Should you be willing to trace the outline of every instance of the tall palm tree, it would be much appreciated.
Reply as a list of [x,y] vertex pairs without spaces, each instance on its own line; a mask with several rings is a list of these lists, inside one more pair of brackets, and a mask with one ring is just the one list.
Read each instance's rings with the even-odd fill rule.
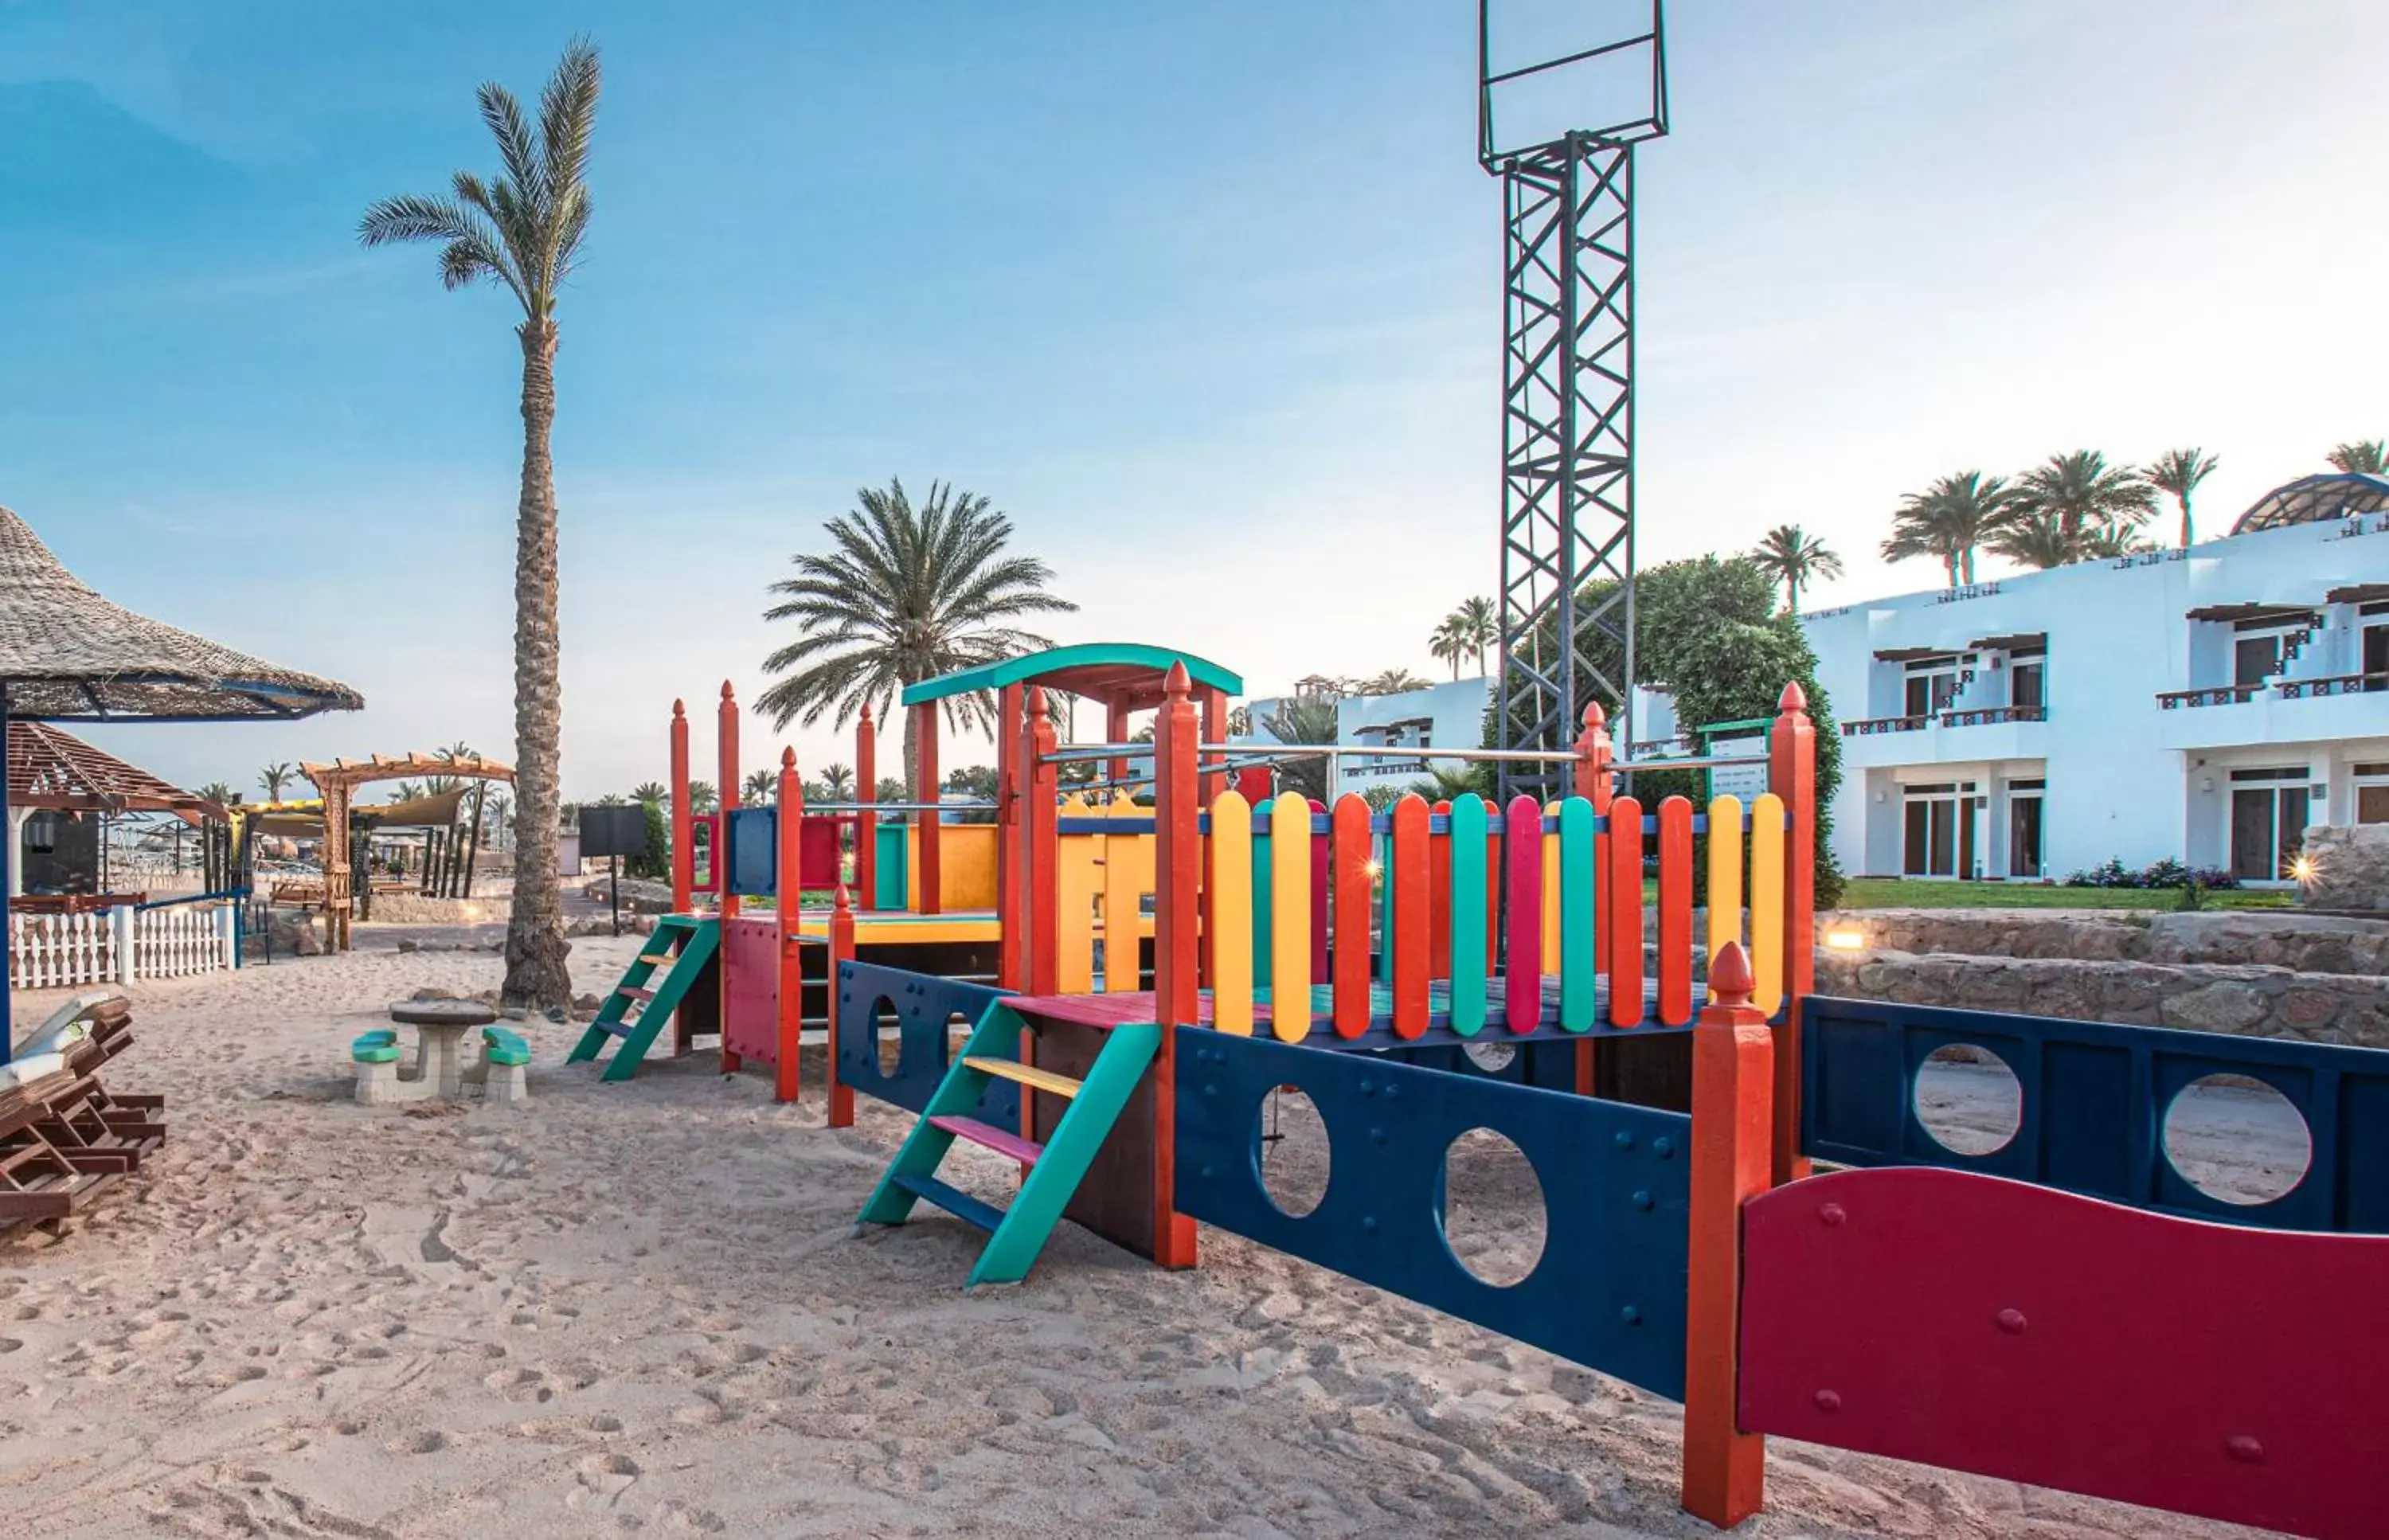
[[2368,439],[2338,444],[2326,456],[2329,463],[2343,473],[2381,475],[2389,473],[2389,444],[2380,439]]
[[262,767],[260,773],[260,783],[270,802],[280,802],[284,789],[295,779],[298,773],[294,766],[287,762],[275,762]]
[[1923,492],[1906,494],[1894,516],[1893,534],[1881,543],[1881,554],[1890,562],[1928,555],[1943,562],[1950,588],[1974,581],[1974,550],[1999,531],[2012,515],[2015,495],[2005,479],[1971,470],[1936,479]]
[[[765,611],[765,619],[797,621],[803,634],[766,657],[765,669],[781,677],[757,698],[779,729],[798,719],[808,726],[831,712],[841,728],[868,702],[882,720],[906,685],[1051,645],[1046,638],[1007,624],[1028,614],[1075,611],[1078,606],[1047,592],[1054,574],[1041,558],[1006,554],[1014,526],[988,499],[936,482],[917,511],[897,479],[886,490],[862,489],[858,509],[834,516],[824,527],[833,548],[829,554],[795,555],[796,575],[771,585],[784,600]],[[945,719],[956,728],[991,724],[994,701],[982,694],[948,698]],[[913,716],[904,712],[903,754],[910,799],[921,800]]]
[[2053,457],[2020,476],[2015,486],[2018,507],[2026,513],[2053,515],[2069,543],[2081,542],[2086,532],[2105,525],[2119,532],[2135,529],[2155,511],[2158,491],[2135,467],[2108,465],[2100,451],[2084,450]]
[[2180,512],[2180,546],[2186,549],[2193,541],[2191,497],[2195,488],[2217,467],[2217,458],[2194,447],[2165,452],[2142,471],[2145,479],[2158,490],[2176,499]]
[[689,784],[690,811],[694,814],[710,813],[718,808],[717,789],[711,782],[692,780]]
[[661,804],[670,799],[670,790],[663,783],[648,780],[634,786],[631,794],[633,802]]
[[842,762],[830,762],[822,770],[822,787],[827,794],[826,800],[840,802],[852,800],[855,787],[854,770]]
[[525,443],[517,512],[515,699],[519,839],[501,993],[506,1004],[560,1009],[571,1001],[556,854],[560,820],[560,683],[556,501],[550,443],[556,408],[556,300],[576,265],[592,212],[584,173],[602,83],[597,50],[586,38],[571,41],[542,93],[535,132],[511,91],[488,82],[477,93],[480,116],[497,142],[503,171],[493,183],[464,171],[453,176],[451,197],[405,196],[377,202],[364,215],[359,236],[367,248],[411,240],[441,243],[440,273],[448,289],[487,280],[510,291],[522,311],[520,404]]
[[2022,566],[2044,570],[2069,564],[2086,556],[2082,541],[2067,535],[2057,515],[2032,511],[2015,515],[1995,531],[1988,542],[1991,551]]
[[1801,588],[1813,579],[1840,578],[1844,572],[1843,560],[1818,537],[1810,537],[1798,525],[1787,524],[1775,527],[1763,537],[1752,558],[1772,579],[1784,583],[1788,613],[1797,616]]
[[1486,671],[1486,655],[1499,644],[1500,637],[1497,608],[1491,597],[1479,595],[1465,599],[1450,618],[1458,624],[1460,633],[1475,654],[1476,665],[1480,675]]
[[1458,617],[1448,617],[1438,624],[1431,634],[1428,648],[1430,655],[1450,664],[1453,681],[1458,681],[1461,662],[1474,651],[1471,643],[1458,623]]
[[[1259,726],[1280,744],[1325,745],[1336,743],[1339,730],[1337,702],[1318,694],[1298,694],[1283,699]],[[1319,757],[1303,757],[1283,761],[1278,770],[1278,789],[1297,791],[1311,799],[1324,801],[1328,795],[1328,760]]]
[[1432,681],[1401,668],[1393,668],[1354,682],[1353,693],[1361,695],[1389,695],[1431,687]]
[[759,769],[748,773],[742,784],[741,793],[742,802],[747,806],[759,806],[773,802],[777,796],[778,774],[775,769]]

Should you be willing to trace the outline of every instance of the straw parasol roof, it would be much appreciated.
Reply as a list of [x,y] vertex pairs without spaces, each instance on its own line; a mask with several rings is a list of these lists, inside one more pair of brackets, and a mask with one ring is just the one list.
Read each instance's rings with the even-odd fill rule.
[[114,605],[71,576],[16,513],[0,506],[0,680],[6,687],[6,714],[12,718],[94,721],[147,719],[181,720],[289,719],[325,711],[360,709],[363,697],[343,684],[272,665]]

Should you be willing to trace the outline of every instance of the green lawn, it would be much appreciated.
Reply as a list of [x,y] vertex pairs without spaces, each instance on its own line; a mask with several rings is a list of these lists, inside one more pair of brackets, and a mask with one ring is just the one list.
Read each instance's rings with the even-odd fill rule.
[[[2180,890],[2102,888],[1858,877],[1847,882],[1840,903],[1843,909],[1899,908],[1926,909],[2024,909],[2172,910],[2180,907]],[[2289,907],[2293,895],[2277,890],[2228,890],[2208,893],[2205,905],[2210,908],[2250,909]]]

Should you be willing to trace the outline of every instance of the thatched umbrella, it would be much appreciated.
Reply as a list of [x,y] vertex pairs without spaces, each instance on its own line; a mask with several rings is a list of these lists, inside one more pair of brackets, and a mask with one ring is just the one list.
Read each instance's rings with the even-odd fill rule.
[[[346,685],[275,666],[115,605],[70,574],[18,515],[0,506],[0,724],[11,719],[81,722],[294,719],[324,711],[361,709],[364,698]],[[6,935],[9,865],[16,858],[8,830],[5,782],[0,780],[0,939]],[[13,1050],[7,989],[0,979],[0,1062]]]

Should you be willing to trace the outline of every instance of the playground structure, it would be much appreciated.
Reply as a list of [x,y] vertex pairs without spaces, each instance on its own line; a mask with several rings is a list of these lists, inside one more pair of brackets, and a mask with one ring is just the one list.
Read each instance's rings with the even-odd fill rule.
[[[1102,706],[1110,737],[1126,738],[1131,717],[1159,706],[1168,667],[1182,663],[1199,682],[1209,732],[1224,733],[1227,699],[1243,689],[1237,675],[1193,655],[1134,643],[1082,643],[1002,661],[908,687],[899,704],[911,714],[921,785],[939,784],[940,717],[958,700],[994,701],[998,788],[993,802],[805,803],[792,754],[784,752],[772,803],[739,805],[741,707],[725,681],[717,713],[718,814],[696,814],[689,808],[690,746],[685,703],[674,702],[671,741],[674,908],[570,1055],[575,1062],[597,1059],[614,1043],[604,1078],[630,1078],[669,1017],[678,1054],[718,1033],[725,1073],[754,1063],[772,1071],[778,1100],[797,1100],[802,1033],[831,1037],[831,980],[848,960],[1013,989],[1029,978],[1025,911],[1049,914],[1057,933],[1050,961],[1063,987],[1133,992],[1151,969],[1152,818],[1128,797],[1138,745],[1102,766],[1111,799],[1085,792],[1052,802],[1050,817],[1028,819],[1024,790],[1032,773],[1026,706],[1032,694],[1053,689]],[[866,706],[854,730],[857,785],[875,785],[878,725]],[[850,1125],[853,1107],[837,1053],[829,1054],[828,1077],[832,1126]],[[946,1065],[942,1050],[933,1065],[902,1071],[922,1080],[910,1100],[923,1101]],[[709,849],[707,881],[698,883],[694,852]],[[949,823],[955,816],[991,818],[985,823]],[[840,843],[852,844],[850,882]],[[696,911],[700,894],[712,899],[711,912]]]
[[[921,1198],[990,1233],[970,1281],[1021,1279],[1063,1215],[1165,1266],[1194,1266],[1198,1220],[1486,1326],[1685,1404],[1683,1505],[1723,1526],[1760,1508],[1767,1432],[2303,1534],[2368,1534],[2366,1387],[2389,1358],[2358,1321],[2389,1271],[2389,1056],[2374,1050],[1827,999],[1810,991],[1814,738],[1795,688],[1769,732],[1769,791],[1751,803],[1642,805],[1616,788],[1644,766],[1614,760],[1596,712],[1571,754],[1573,795],[1552,805],[1399,802],[1388,812],[1249,797],[1223,783],[1237,746],[1202,742],[1187,681],[1174,675],[1153,745],[1055,748],[1041,698],[1025,701],[1021,853],[1034,863],[1055,766],[1087,754],[1152,757],[1156,928],[1152,991],[1057,990],[1061,928],[1027,872],[1005,946],[1024,968],[1010,986],[841,961],[837,1017],[837,1092],[877,1095],[922,1114],[862,1212],[866,1222],[901,1223]],[[2205,1195],[2171,1166],[2159,1136],[2173,1098],[2215,1075],[2271,1085],[2306,1119],[2315,1149],[2306,1178],[2274,1201],[2244,1206]],[[1441,1218],[1446,1152],[1476,1128],[1505,1135],[1533,1165],[1546,1208],[1546,1244],[1524,1279],[1488,1284],[1450,1251]],[[1927,1057],[1955,1044],[1990,1050],[2016,1069],[2024,1090],[2017,1134],[1988,1153],[1944,1146],[1916,1114],[1915,1080]],[[1285,1086],[1306,1092],[1325,1125],[1331,1173],[1318,1205],[1297,1215],[1270,1194],[1258,1161],[1264,1107]],[[1608,1059],[1672,1043],[1691,1060],[1687,1106],[1632,1105],[1606,1095]],[[957,1140],[1017,1160],[1024,1175],[1008,1208],[962,1193],[935,1174]],[[1707,876],[1710,970],[1694,956],[1694,864]],[[883,1027],[892,1018],[901,1045],[894,1073],[882,1072]],[[1493,1041],[1516,1050],[1498,1070],[1465,1050]],[[1645,906],[1645,852],[1655,854],[1655,905]]]

